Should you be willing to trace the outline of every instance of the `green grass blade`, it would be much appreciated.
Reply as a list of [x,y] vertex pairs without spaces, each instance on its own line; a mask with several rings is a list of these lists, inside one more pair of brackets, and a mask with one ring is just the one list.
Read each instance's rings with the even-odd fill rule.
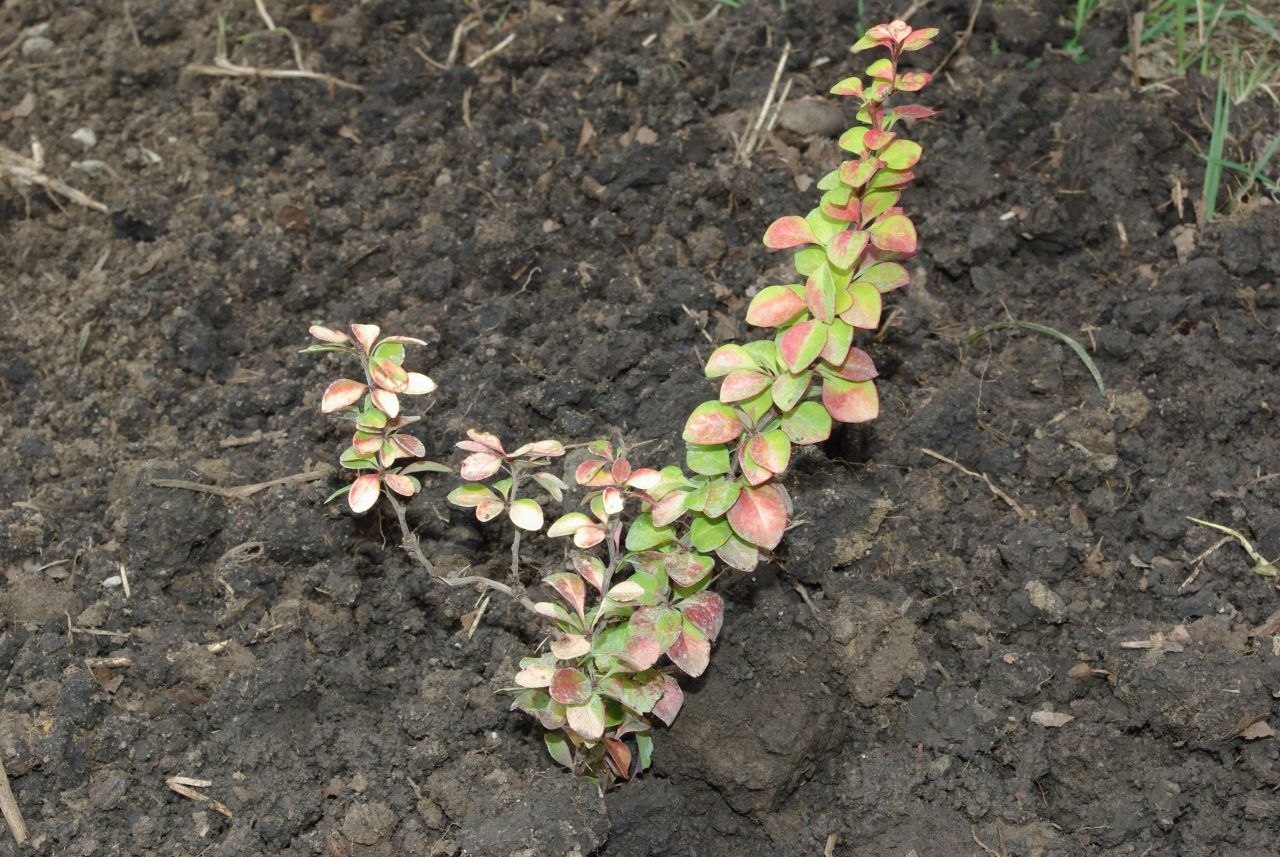
[[1220,188],[1223,168],[1223,155],[1229,119],[1230,105],[1224,78],[1220,77],[1218,81],[1212,132],[1207,159],[1202,197],[1206,222],[1212,222],[1216,214],[1218,196]]
[[1075,339],[1055,329],[1038,323],[1018,320],[1011,320],[992,324],[978,330],[965,337],[964,342],[969,345],[992,332],[1004,329],[1019,328],[1050,336],[1059,340],[1068,346],[1082,362],[1092,377],[1100,393],[1105,397],[1106,387],[1098,368],[1083,346]]

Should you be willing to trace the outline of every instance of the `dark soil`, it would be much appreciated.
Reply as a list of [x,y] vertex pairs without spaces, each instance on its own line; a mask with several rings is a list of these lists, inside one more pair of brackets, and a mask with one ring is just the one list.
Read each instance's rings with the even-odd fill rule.
[[[986,3],[971,39],[924,98],[945,113],[914,131],[926,148],[921,181],[903,199],[923,238],[914,279],[870,347],[882,369],[883,416],[802,457],[789,480],[802,520],[771,565],[723,587],[731,610],[711,667],[658,745],[653,772],[602,797],[546,758],[537,729],[496,694],[541,635],[517,609],[495,602],[471,639],[462,630],[474,597],[433,586],[396,546],[393,521],[321,504],[338,477],[271,487],[243,501],[151,484],[161,478],[233,487],[309,471],[335,458],[342,430],[318,414],[318,395],[338,364],[300,355],[307,324],[364,321],[429,340],[418,361],[440,384],[421,434],[437,459],[473,424],[515,441],[551,436],[580,442],[618,430],[658,463],[672,456],[685,414],[713,390],[699,370],[713,342],[753,335],[741,321],[749,292],[778,278],[787,261],[758,242],[773,217],[809,209],[847,118],[820,93],[860,67],[845,51],[857,34],[854,2],[747,2],[739,11],[705,2],[488,3],[461,60],[515,37],[479,68],[434,69],[471,4],[398,0],[270,5],[316,67],[364,89],[183,74],[186,64],[211,62],[218,13],[224,12],[236,62],[289,68],[288,40],[268,35],[249,3],[37,1],[0,9],[0,143],[20,152],[42,141],[50,171],[107,203],[106,216],[33,191],[0,190],[0,431],[8,453],[0,482],[0,754],[33,837],[22,849],[0,827],[0,855],[856,855],[1062,854],[1273,855],[1280,818],[1280,701],[1276,589],[1238,548],[1187,515],[1236,527],[1269,556],[1279,551],[1280,215],[1259,202],[1206,229],[1195,224],[1212,88],[1198,78],[1139,94],[1122,63],[1123,19],[1101,17],[1078,64],[1052,49],[1068,37],[1051,1]],[[410,508],[428,553],[440,567],[502,572],[505,534],[445,505],[440,478]],[[790,40],[791,109],[750,166],[735,166],[733,134],[755,117],[784,41]],[[1101,396],[1078,357],[1052,336],[1004,330],[966,346],[966,332],[1009,317],[1046,324],[1082,341],[1109,387]],[[938,63],[968,20],[969,4],[946,0],[917,15],[946,34],[923,61]],[[1235,112],[1239,158],[1277,125],[1257,104]],[[194,777],[231,817],[165,786],[171,776]],[[49,46],[6,48],[43,21]],[[991,479],[989,484],[921,451],[927,448]],[[70,137],[84,126],[98,135],[91,150]],[[1048,727],[1041,711],[1075,718]]]

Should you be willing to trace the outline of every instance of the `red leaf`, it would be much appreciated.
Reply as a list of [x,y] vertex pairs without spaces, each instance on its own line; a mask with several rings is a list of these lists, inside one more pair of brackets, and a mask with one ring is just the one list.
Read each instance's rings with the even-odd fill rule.
[[799,373],[809,366],[818,356],[825,342],[827,325],[812,320],[799,323],[788,329],[783,335],[779,343],[779,353],[791,373]]
[[883,218],[871,226],[869,230],[871,241],[876,247],[888,251],[905,255],[913,253],[917,245],[917,235],[914,225],[905,215],[895,214]]
[[835,373],[846,380],[858,382],[869,381],[878,376],[878,372],[872,359],[866,352],[855,347],[850,349],[846,357],[842,363],[832,367]]
[[399,495],[406,497],[411,497],[417,492],[418,487],[414,480],[410,477],[395,473],[388,473],[384,475],[383,480],[387,487]]
[[770,483],[754,487],[745,487],[727,514],[727,519],[735,533],[750,543],[771,550],[780,542],[787,526],[787,510],[785,498],[776,485]]
[[580,485],[588,487],[603,487],[612,484],[612,478],[610,473],[604,469],[607,462],[597,459],[587,459],[579,464],[575,471],[575,481]]
[[687,443],[710,445],[724,443],[734,440],[743,432],[743,426],[735,411],[729,406],[717,401],[709,401],[701,404],[691,413],[683,432],[683,440]]
[[630,749],[625,743],[614,738],[604,737],[603,742],[607,753],[610,766],[614,773],[623,779],[629,779],[632,755]]
[[878,394],[872,381],[855,382],[838,379],[826,378],[823,383],[822,401],[832,418],[840,422],[853,423],[865,422],[875,419],[879,412]]
[[548,576],[544,581],[550,586],[578,613],[580,617],[584,614],[586,592],[583,578],[575,574],[560,572]]
[[898,105],[891,109],[896,116],[916,120],[929,118],[937,114],[937,111],[918,104],[912,104],[910,105]]
[[815,238],[809,225],[803,217],[793,215],[780,218],[770,225],[764,236],[764,244],[771,249],[785,249],[815,243]]

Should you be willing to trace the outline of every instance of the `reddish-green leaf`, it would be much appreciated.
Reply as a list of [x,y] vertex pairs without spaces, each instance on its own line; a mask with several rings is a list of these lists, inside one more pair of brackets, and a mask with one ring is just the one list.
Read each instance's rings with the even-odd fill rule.
[[505,501],[494,499],[481,501],[475,508],[475,513],[478,520],[483,523],[491,520],[497,517],[505,508]]
[[753,460],[761,466],[775,474],[782,474],[786,469],[790,460],[791,444],[786,435],[781,430],[771,430],[758,435],[752,438],[748,446]]
[[861,79],[857,77],[850,77],[840,81],[831,88],[830,93],[839,96],[848,96],[861,98],[863,94],[863,84]]
[[654,640],[663,653],[677,640],[683,625],[683,615],[671,607],[639,608],[630,621],[633,635]]
[[815,243],[815,237],[808,222],[802,217],[793,215],[780,218],[770,225],[764,236],[764,244],[771,249],[786,249],[807,244]]
[[739,371],[725,376],[720,389],[719,396],[721,402],[728,403],[737,402],[752,397],[770,386],[770,378],[755,371]]
[[865,224],[871,222],[897,204],[901,195],[898,190],[880,190],[866,193],[862,201],[861,223]]
[[879,292],[886,293],[908,284],[910,280],[910,276],[904,266],[894,262],[883,262],[869,267],[859,272],[856,278],[856,282],[870,284]]
[[781,429],[789,437],[792,442],[801,445],[807,445],[821,442],[829,438],[832,427],[832,420],[825,407],[816,401],[802,402],[795,410],[783,416],[781,420]]
[[708,666],[710,654],[710,643],[705,634],[690,621],[685,620],[680,637],[673,646],[669,648],[666,654],[677,667],[691,677],[700,676]]
[[385,473],[383,477],[384,484],[393,492],[403,497],[413,497],[420,489],[420,483],[412,477],[397,473]]
[[369,375],[375,385],[379,388],[394,393],[406,392],[408,385],[408,373],[400,366],[391,360],[384,358],[375,358],[370,361],[369,368]]
[[683,552],[669,555],[665,562],[666,569],[671,580],[677,585],[683,587],[693,586],[705,578],[715,565],[709,557],[697,554]]
[[783,373],[775,378],[771,390],[771,394],[774,405],[782,412],[790,411],[803,397],[808,389],[812,376],[812,372],[807,370],[799,374]]
[[869,239],[868,233],[864,231],[845,230],[834,236],[827,244],[827,256],[830,263],[838,268],[847,270],[853,267],[866,247]]
[[721,518],[735,502],[741,489],[740,483],[729,479],[718,479],[711,482],[706,486],[705,497],[702,504],[702,512],[709,518]]
[[695,408],[685,425],[682,439],[687,443],[706,445],[726,443],[735,439],[743,432],[743,426],[736,411],[729,406],[717,401],[707,401]]
[[862,188],[881,167],[880,160],[872,155],[861,159],[843,162],[840,167],[840,177],[843,182],[855,188]]
[[599,680],[598,689],[601,694],[617,700],[640,714],[647,714],[661,697],[663,687],[661,681],[646,681],[641,678],[619,674],[614,674]]
[[733,536],[722,545],[715,552],[718,558],[728,566],[739,571],[748,572],[752,571],[758,564],[760,557],[757,547],[748,543],[736,536]]
[[350,328],[355,339],[366,353],[371,352],[375,344],[380,333],[380,329],[378,325],[356,324],[351,324]]
[[864,143],[866,148],[873,151],[879,151],[890,143],[897,135],[890,131],[878,129],[868,129],[864,139]]
[[588,653],[591,648],[591,643],[585,636],[576,634],[567,634],[559,639],[553,641],[550,648],[555,657],[561,660],[570,660],[578,658]]
[[889,112],[896,118],[904,118],[916,120],[929,118],[937,114],[937,111],[918,104],[913,104],[909,105],[897,105]]
[[836,288],[830,265],[824,263],[807,281],[805,294],[806,304],[811,314],[816,320],[828,325],[834,317],[836,298]]
[[604,566],[601,560],[593,556],[581,554],[577,554],[572,558],[572,563],[576,572],[599,592],[603,593]]
[[348,494],[348,502],[351,509],[354,513],[359,514],[369,510],[377,502],[381,488],[381,481],[377,474],[366,474],[357,478],[350,487]]
[[879,411],[878,395],[872,381],[855,382],[837,378],[826,378],[823,383],[822,401],[832,418],[840,422],[851,423],[865,422],[877,418]]
[[789,286],[773,285],[761,290],[752,300],[747,310],[746,319],[749,324],[761,327],[776,327],[792,320],[805,309],[805,301],[796,294]]
[[913,51],[921,49],[929,45],[939,32],[937,28],[922,28],[913,31],[902,41],[902,49],[906,51]]
[[872,243],[880,249],[905,255],[913,253],[917,245],[917,235],[914,225],[905,215],[895,214],[883,218],[871,225],[869,230]]
[[503,459],[491,452],[477,452],[466,457],[461,464],[459,472],[462,478],[471,481],[480,481],[491,477],[500,470]]
[[849,286],[850,307],[840,313],[840,318],[853,327],[863,329],[874,329],[879,326],[883,303],[880,292],[866,282],[855,282]]
[[896,140],[879,153],[880,159],[892,170],[908,170],[920,160],[922,148],[918,143],[908,140]]
[[880,169],[867,183],[868,191],[897,188],[901,188],[913,181],[915,177],[911,170],[901,171],[886,169]]
[[[733,372],[746,371],[754,371],[759,368],[755,361],[743,346],[735,344],[726,344],[713,351],[706,364],[704,372],[707,378],[718,378],[723,377]],[[769,288],[784,288],[776,285]]]
[[746,481],[747,485],[752,486],[760,485],[773,479],[775,474],[767,468],[755,461],[749,444],[741,446],[738,458],[738,463],[742,478]]
[[861,155],[866,151],[867,147],[864,141],[869,129],[863,126],[856,126],[849,129],[842,134],[838,140],[838,144],[840,148],[855,155]]
[[525,666],[514,678],[515,683],[520,687],[529,688],[544,688],[550,685],[555,672],[555,667],[550,664],[542,662],[536,662]]
[[776,484],[771,483],[753,487],[744,488],[735,504],[729,511],[726,517],[734,532],[750,543],[771,550],[779,543],[786,529],[788,517],[786,499]]
[[799,373],[808,367],[819,355],[825,342],[828,325],[815,321],[805,321],[795,325],[785,331],[778,342],[780,356],[787,367],[793,373]]
[[873,62],[866,70],[867,75],[873,79],[891,81],[894,77],[894,65],[892,61],[886,58],[881,58]]
[[911,92],[918,91],[928,84],[932,79],[931,73],[919,71],[910,71],[897,76],[894,86],[898,91]]
[[623,741],[605,736],[603,740],[609,765],[613,772],[623,780],[630,779],[632,760],[632,754],[630,749]]
[[566,705],[580,705],[585,703],[592,697],[592,686],[590,678],[580,670],[572,667],[556,669],[552,677],[549,692],[552,699]]
[[545,582],[555,590],[578,614],[581,619],[584,615],[586,591],[583,578],[577,575],[566,572],[558,572],[545,577]]

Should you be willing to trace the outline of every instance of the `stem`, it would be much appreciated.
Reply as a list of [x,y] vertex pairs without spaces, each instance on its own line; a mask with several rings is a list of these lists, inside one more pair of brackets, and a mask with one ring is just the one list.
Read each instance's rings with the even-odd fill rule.
[[386,495],[396,514],[402,535],[403,547],[413,560],[429,574],[435,581],[450,587],[476,586],[477,588],[497,591],[516,601],[529,611],[539,615],[532,601],[524,594],[507,585],[482,576],[475,575],[451,577],[446,577],[438,573],[421,549],[419,540],[408,525],[404,506],[396,498]]

